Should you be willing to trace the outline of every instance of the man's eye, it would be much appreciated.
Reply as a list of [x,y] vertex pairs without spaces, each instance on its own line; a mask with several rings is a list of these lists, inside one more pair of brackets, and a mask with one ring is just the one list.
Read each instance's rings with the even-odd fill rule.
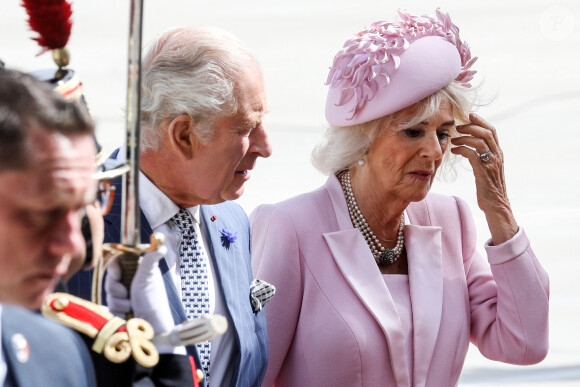
[[58,215],[58,210],[53,209],[49,210],[40,210],[29,212],[27,218],[30,223],[35,227],[41,228],[54,221]]
[[239,134],[244,135],[249,135],[255,127],[244,127],[239,129]]

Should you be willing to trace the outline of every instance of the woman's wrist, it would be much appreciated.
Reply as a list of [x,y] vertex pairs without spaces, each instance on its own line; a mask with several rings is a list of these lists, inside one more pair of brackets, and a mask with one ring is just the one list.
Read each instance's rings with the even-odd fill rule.
[[488,225],[491,235],[491,241],[494,246],[496,246],[509,240],[516,234],[519,228],[511,209],[507,208],[497,209],[488,211],[485,213]]

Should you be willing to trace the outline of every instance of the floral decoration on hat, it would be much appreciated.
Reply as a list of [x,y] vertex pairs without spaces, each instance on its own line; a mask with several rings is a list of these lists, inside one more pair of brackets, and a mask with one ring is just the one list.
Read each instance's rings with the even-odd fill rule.
[[352,38],[346,41],[335,57],[326,82],[332,88],[341,88],[341,94],[337,106],[342,106],[354,98],[357,102],[352,111],[353,118],[362,110],[366,103],[372,99],[378,91],[377,77],[384,77],[386,87],[390,83],[390,77],[398,70],[400,63],[400,57],[414,41],[429,36],[439,36],[456,46],[461,60],[461,70],[455,80],[459,82],[466,87],[471,87],[470,83],[476,71],[470,69],[478,57],[471,57],[469,45],[460,39],[458,27],[452,23],[448,14],[436,9],[436,18],[427,15],[421,16],[416,16],[402,10],[398,12],[401,21],[391,22],[380,21],[374,23],[368,28],[358,33]]

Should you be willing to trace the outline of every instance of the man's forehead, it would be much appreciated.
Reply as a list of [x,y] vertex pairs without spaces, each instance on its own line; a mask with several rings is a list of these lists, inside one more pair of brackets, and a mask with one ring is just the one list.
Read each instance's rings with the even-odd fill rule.
[[40,210],[61,207],[74,207],[95,201],[98,182],[92,178],[89,170],[71,169],[66,171],[58,170],[46,173],[50,170],[30,169],[10,171],[0,174],[2,183],[0,189],[4,198],[11,197],[20,207]]
[[96,147],[93,135],[88,133],[69,134],[65,134],[55,131],[46,130],[36,126],[32,126],[28,138],[28,150],[32,157],[43,158],[67,157],[78,153],[78,150],[85,152],[91,148],[88,155],[94,159],[96,151]]
[[252,66],[242,75],[236,83],[236,88],[235,92],[237,95],[238,102],[244,109],[255,112],[264,112],[267,108],[267,99],[263,77],[259,68]]
[[265,92],[253,96],[253,98],[248,98],[244,103],[240,104],[243,106],[242,113],[247,117],[252,120],[257,121],[255,120],[261,121],[264,115],[268,112],[268,108],[266,96]]
[[69,137],[62,135],[37,136],[35,143],[38,147],[30,167],[30,178],[36,180],[40,189],[52,190],[52,195],[78,195],[81,191],[97,186],[92,176],[96,169],[95,164],[95,152],[94,141],[90,135]]
[[95,158],[95,148],[91,136],[72,138],[68,138],[64,136],[60,136],[61,138],[56,139],[45,148],[39,151],[36,160],[40,171],[44,170],[47,174],[52,176],[57,179],[78,178],[87,178],[92,179],[92,174],[96,171]]
[[264,99],[263,103],[258,103],[252,104],[250,110],[246,112],[249,119],[260,122],[263,118],[266,113],[268,112],[267,109],[266,101]]

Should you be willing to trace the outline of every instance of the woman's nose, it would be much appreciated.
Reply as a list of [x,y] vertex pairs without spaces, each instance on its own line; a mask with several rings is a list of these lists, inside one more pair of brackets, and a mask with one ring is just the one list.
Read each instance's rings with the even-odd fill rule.
[[443,152],[443,147],[436,132],[431,136],[426,136],[423,143],[421,156],[429,158],[433,160],[438,160],[442,158]]

